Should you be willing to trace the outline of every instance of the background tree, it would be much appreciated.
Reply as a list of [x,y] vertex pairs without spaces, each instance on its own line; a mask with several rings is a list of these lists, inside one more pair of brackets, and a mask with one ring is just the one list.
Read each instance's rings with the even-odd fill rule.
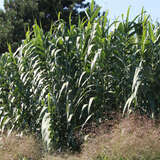
[[[72,13],[72,22],[77,24],[77,20],[79,15],[84,16],[84,11],[83,9],[88,6],[88,3],[84,3],[85,0],[5,0],[4,3],[4,12],[2,9],[0,12],[0,22],[1,26],[0,31],[0,54],[1,54],[7,51],[8,49],[7,43],[10,43],[14,52],[19,45],[21,41],[21,40],[25,38],[25,31],[27,30],[28,26],[31,27],[34,23],[35,18],[39,24],[40,22],[42,26],[44,30],[44,31],[48,31],[52,22],[56,21],[58,17],[58,13],[61,12],[61,18],[68,22],[68,18],[70,13]],[[81,8],[83,10],[78,10]]]

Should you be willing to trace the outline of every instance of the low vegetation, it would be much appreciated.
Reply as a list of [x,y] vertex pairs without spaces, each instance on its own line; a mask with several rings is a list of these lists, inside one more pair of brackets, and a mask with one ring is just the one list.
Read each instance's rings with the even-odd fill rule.
[[[137,116],[132,116],[129,118],[122,119],[120,123],[119,124],[114,126],[113,129],[110,134],[108,134],[104,135],[97,139],[97,145],[99,141],[100,142],[103,142],[96,147],[101,147],[98,153],[99,155],[98,155],[96,160],[153,160],[160,159],[160,153],[159,149],[160,145],[159,135],[160,133],[160,129],[153,120],[149,120],[148,118],[144,117],[140,117],[136,115]],[[102,153],[100,155],[99,152],[100,152]]]
[[[160,141],[159,137],[160,135],[160,131],[159,122],[155,121],[143,116],[139,116],[134,114],[129,117],[118,119],[115,121],[111,120],[104,122],[99,126],[94,128],[96,135],[95,135],[91,131],[87,139],[82,146],[82,151],[79,153],[71,153],[65,152],[54,154],[49,154],[43,150],[42,145],[40,145],[40,141],[37,141],[35,137],[31,136],[22,136],[13,133],[8,137],[2,137],[0,152],[0,159],[7,160],[11,157],[15,160],[21,159],[25,157],[28,160],[29,158],[33,160],[83,160],[122,160],[156,160],[160,159]],[[108,131],[108,122],[114,124]]]
[[[63,151],[67,150],[74,151],[80,151],[84,141],[83,134],[83,129],[92,122],[98,123],[109,117],[109,112],[122,112],[124,116],[138,111],[142,115],[146,115],[153,119],[157,119],[159,115],[160,103],[160,86],[159,82],[160,78],[160,29],[158,23],[154,24],[149,16],[142,10],[141,14],[136,17],[131,21],[129,19],[129,8],[126,17],[122,16],[122,21],[117,20],[111,23],[107,17],[107,12],[103,15],[99,15],[100,8],[94,6],[93,0],[91,5],[86,11],[86,19],[79,20],[78,25],[73,25],[70,17],[68,26],[61,18],[59,13],[58,19],[47,33],[35,23],[32,31],[28,30],[26,37],[21,46],[13,53],[9,45],[9,52],[7,52],[0,57],[0,128],[2,133],[17,131],[19,133],[23,132],[24,135],[31,134],[35,135],[43,142],[45,150],[50,151]],[[129,132],[124,132],[124,137],[119,128],[112,133],[112,140],[109,144],[112,150],[113,155],[107,154],[112,159],[120,157],[127,159],[137,157],[136,152],[139,156],[143,151],[146,156],[147,147],[139,151],[133,148],[136,146],[134,138],[143,146],[147,143],[148,145],[151,135],[151,141],[155,138],[154,148],[159,145],[156,138],[157,130],[152,138],[151,132],[154,130],[136,126],[133,136],[129,136]],[[127,144],[129,152],[125,152],[125,145],[123,143],[125,137],[131,144]],[[137,133],[141,134],[146,132],[142,138],[145,138],[143,144]],[[116,141],[116,135],[121,136]],[[156,157],[159,152],[155,150]],[[119,155],[120,152],[125,155]],[[142,129],[142,133],[138,132]],[[144,156],[143,158],[149,158]]]
[[24,135],[19,135],[15,133],[10,134],[12,135],[6,136],[3,135],[0,140],[0,159],[7,160],[11,159],[16,160],[21,160],[25,158],[28,159],[36,160],[40,160],[42,157],[42,147],[41,143],[36,140],[35,137],[28,135],[30,136]]

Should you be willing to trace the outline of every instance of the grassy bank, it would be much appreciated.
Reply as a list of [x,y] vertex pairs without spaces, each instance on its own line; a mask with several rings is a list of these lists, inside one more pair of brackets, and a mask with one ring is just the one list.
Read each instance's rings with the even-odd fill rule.
[[[15,134],[10,135],[12,136],[6,137],[7,136],[2,137],[2,142],[0,150],[0,159],[7,160],[10,158],[16,160],[22,160],[25,156],[26,158],[25,160],[31,159],[34,160],[155,160],[160,158],[160,150],[159,152],[160,142],[159,138],[160,134],[160,128],[155,121],[148,119],[147,117],[143,117],[135,115],[129,116],[131,117],[118,119],[118,121],[112,120],[103,122],[102,124],[97,127],[94,127],[94,133],[93,130],[89,133],[87,139],[81,147],[82,148],[81,152],[77,153],[65,152],[55,154],[50,154],[46,152],[42,146],[41,142],[36,140],[33,136],[18,136]],[[114,124],[108,131],[108,123]]]

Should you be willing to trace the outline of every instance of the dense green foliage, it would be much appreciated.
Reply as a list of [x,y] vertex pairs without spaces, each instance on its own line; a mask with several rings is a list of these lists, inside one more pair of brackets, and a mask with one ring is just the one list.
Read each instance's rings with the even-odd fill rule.
[[1,56],[0,63],[0,126],[2,130],[8,129],[13,130],[22,130],[26,129],[32,132],[41,133],[44,141],[45,141],[49,150],[52,145],[56,149],[65,146],[77,149],[76,131],[84,127],[89,120],[102,118],[103,113],[119,109],[129,113],[138,109],[142,112],[151,116],[159,114],[159,105],[160,87],[159,83],[160,61],[160,31],[159,26],[152,23],[147,15],[143,12],[133,20],[129,22],[129,9],[125,19],[121,21],[116,21],[111,24],[107,18],[107,13],[102,16],[98,16],[100,8],[95,9],[93,1],[91,5],[86,11],[87,20],[79,20],[78,26],[71,23],[71,18],[70,16],[69,27],[64,21],[60,19],[51,27],[50,31],[46,33],[36,23],[33,27],[33,32],[27,31],[25,40],[14,54],[9,46],[9,52]]
[[49,30],[50,27],[52,22],[56,21],[58,16],[57,16],[60,11],[61,13],[61,18],[67,22],[68,22],[69,16],[71,12],[72,14],[72,22],[75,23],[77,22],[79,15],[81,15],[81,19],[84,15],[84,11],[79,12],[78,9],[80,8],[84,9],[87,5],[87,4],[83,2],[86,0],[5,0],[4,3],[4,11],[0,10],[0,22],[1,26],[0,35],[0,53],[4,53],[4,52],[8,51],[7,43],[9,43],[12,45],[12,49],[15,51],[18,46],[20,46],[21,42],[25,37],[25,33],[29,27],[31,28],[34,23],[35,18],[36,19],[38,23],[42,25],[45,32]]

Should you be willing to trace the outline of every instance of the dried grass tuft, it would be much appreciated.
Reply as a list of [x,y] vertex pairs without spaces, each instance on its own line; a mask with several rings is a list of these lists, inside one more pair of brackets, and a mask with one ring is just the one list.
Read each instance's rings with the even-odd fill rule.
[[111,160],[112,159],[117,159],[121,157],[128,160],[149,160],[160,159],[160,149],[159,151],[160,145],[160,138],[159,140],[160,134],[160,128],[155,125],[154,121],[147,118],[148,117],[143,117],[135,115],[132,116],[121,121],[119,125],[115,126],[115,127],[112,131],[111,135],[111,139],[108,144],[108,154]]
[[[55,154],[51,155],[47,154],[42,156],[41,147],[37,142],[33,136],[29,136],[17,137],[15,133],[8,137],[3,136],[0,140],[0,159],[7,160],[20,160],[17,158],[24,157],[29,158],[33,160],[40,160],[44,156],[43,160],[120,160],[121,157],[124,160],[156,160],[160,159],[160,127],[154,121],[142,116],[133,115],[123,119],[118,119],[119,123],[117,121],[113,121],[115,125],[112,128],[108,127],[108,122],[106,122],[94,130],[97,135],[95,135],[91,138],[88,138],[87,142],[83,145],[82,152],[78,154],[71,154],[67,153]],[[107,131],[110,129],[110,132]]]
[[9,136],[2,136],[0,142],[1,140],[0,155],[0,159],[6,160],[10,160],[10,159],[14,160],[18,160],[25,157],[25,158],[34,160],[38,160],[43,157],[42,156],[41,144],[37,142],[37,140],[32,136],[17,136],[17,134],[15,133],[13,133]]
[[156,126],[154,121],[142,116],[133,115],[129,117],[122,119],[119,124],[115,125],[109,134],[107,133],[100,136],[98,136],[90,141],[89,143],[85,144],[83,151],[83,159],[96,159],[96,157],[100,157],[100,155],[105,155],[106,158],[107,156],[107,160],[120,160],[118,159],[122,158],[125,160],[151,160],[160,159],[160,127]]

